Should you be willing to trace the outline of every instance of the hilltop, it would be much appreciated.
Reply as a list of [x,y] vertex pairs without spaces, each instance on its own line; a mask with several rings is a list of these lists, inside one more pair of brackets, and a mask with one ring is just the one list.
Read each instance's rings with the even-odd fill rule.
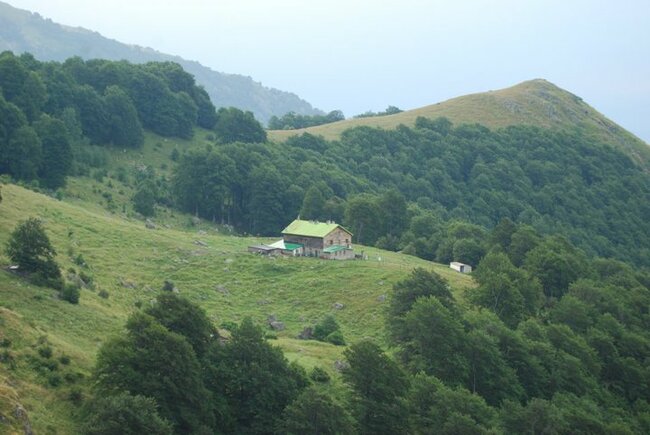
[[0,2],[0,51],[10,50],[17,54],[28,52],[33,54],[37,59],[45,61],[53,60],[62,61],[73,56],[79,56],[84,59],[128,60],[133,63],[170,61],[179,63],[186,70],[195,76],[197,82],[205,88],[216,107],[234,107],[252,111],[259,120],[265,123],[273,115],[280,116],[288,112],[312,115],[322,113],[293,93],[267,87],[247,76],[214,71],[198,62],[167,54],[148,48],[126,44],[107,38],[96,32],[78,27],[71,27],[58,24],[35,13],[15,8],[6,3]]
[[394,129],[400,125],[414,126],[418,116],[432,119],[445,116],[456,125],[467,123],[478,123],[494,129],[515,125],[528,125],[555,129],[578,128],[604,142],[621,147],[637,161],[648,162],[650,158],[650,149],[647,144],[591,107],[579,97],[543,79],[537,79],[524,82],[505,89],[461,96],[442,102],[420,108],[386,116],[349,119],[329,124],[297,130],[271,131],[268,136],[273,140],[280,141],[305,132],[331,140],[338,139],[345,130],[361,126],[378,127],[384,129]]

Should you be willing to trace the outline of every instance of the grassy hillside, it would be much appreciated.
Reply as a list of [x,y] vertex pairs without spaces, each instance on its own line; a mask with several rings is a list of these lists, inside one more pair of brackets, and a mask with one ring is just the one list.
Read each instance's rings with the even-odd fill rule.
[[387,116],[352,119],[300,130],[270,131],[269,138],[279,141],[304,132],[322,136],[329,140],[337,139],[347,129],[360,126],[369,126],[392,130],[401,124],[413,126],[417,117],[433,118],[446,117],[456,125],[464,123],[479,123],[494,129],[514,125],[531,125],[556,128],[578,127],[606,142],[623,148],[638,161],[647,163],[650,159],[650,149],[648,145],[592,108],[580,98],[542,79],[538,79],[524,82],[506,89],[462,96],[421,108]]
[[62,61],[73,56],[79,56],[85,59],[102,58],[112,60],[127,60],[134,63],[140,63],[154,61],[171,61],[179,63],[189,72],[194,75],[198,83],[204,86],[216,107],[233,107],[252,111],[259,120],[266,123],[273,114],[279,116],[292,111],[300,114],[311,115],[322,113],[293,93],[266,87],[247,76],[217,72],[197,62],[162,53],[152,49],[126,44],[107,38],[96,32],[84,29],[60,25],[42,17],[36,13],[14,8],[0,1],[0,51],[10,50],[18,54],[24,52],[32,53],[37,59]]
[[[57,427],[57,433],[72,433],[74,405],[69,399],[71,391],[88,388],[87,380],[97,349],[110,335],[119,333],[130,313],[151,303],[167,278],[173,282],[181,294],[200,304],[216,325],[250,316],[262,325],[272,313],[287,326],[278,335],[278,343],[290,359],[296,359],[308,368],[318,364],[331,371],[333,362],[341,356],[342,348],[322,343],[301,341],[294,338],[305,326],[312,325],[328,313],[335,315],[349,343],[368,336],[383,342],[383,311],[393,283],[404,277],[416,266],[432,268],[448,279],[457,293],[472,285],[471,278],[456,273],[445,267],[407,256],[359,246],[370,258],[366,261],[335,262],[304,258],[265,258],[246,253],[246,247],[260,239],[226,236],[212,230],[198,232],[174,228],[146,229],[144,223],[80,204],[61,201],[12,185],[4,185],[0,211],[0,245],[4,245],[11,231],[19,221],[31,216],[41,218],[58,253],[57,260],[65,271],[72,269],[94,276],[95,290],[83,289],[79,305],[72,305],[57,298],[54,291],[29,285],[20,278],[4,270],[10,261],[3,253],[0,257],[0,295],[0,338],[12,342],[6,349],[16,367],[0,362],[0,397],[10,398],[4,403],[19,403],[26,408],[35,433],[48,433]],[[49,346],[54,354],[47,361],[56,361],[66,354],[70,359],[70,364],[57,363],[57,369],[43,368],[46,363],[38,350]],[[87,268],[72,262],[81,253]],[[334,303],[344,304],[343,309],[334,309]]]

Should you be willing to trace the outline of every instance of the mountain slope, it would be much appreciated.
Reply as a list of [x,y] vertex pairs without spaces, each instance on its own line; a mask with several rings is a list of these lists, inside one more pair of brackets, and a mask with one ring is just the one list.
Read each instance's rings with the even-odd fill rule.
[[402,124],[412,127],[418,117],[433,118],[446,117],[456,125],[464,123],[479,123],[491,128],[498,128],[513,125],[531,125],[549,128],[578,128],[600,140],[621,147],[637,161],[646,163],[650,161],[650,149],[647,144],[598,112],[580,98],[543,79],[537,79],[524,82],[509,88],[457,97],[440,103],[388,116],[350,119],[334,123],[299,130],[271,131],[269,137],[275,140],[283,140],[291,136],[305,132],[316,135],[321,135],[328,139],[336,139],[347,129],[360,126],[367,126],[393,129]]
[[[5,270],[9,260],[0,249],[0,331],[0,390],[0,414],[9,415],[18,404],[27,409],[34,433],[48,433],[48,427],[57,428],[58,433],[74,433],[75,404],[68,399],[72,390],[79,389],[85,394],[90,382],[86,380],[94,363],[96,351],[105,340],[121,331],[128,316],[139,307],[147,308],[168,278],[184,296],[201,305],[216,326],[226,322],[238,322],[245,316],[252,316],[255,322],[265,324],[268,315],[274,314],[286,327],[275,341],[291,360],[297,360],[305,367],[321,366],[334,376],[333,362],[341,357],[342,347],[294,338],[305,326],[312,325],[328,314],[335,315],[347,341],[353,342],[367,336],[383,342],[383,313],[392,284],[406,277],[412,268],[418,266],[433,269],[448,279],[455,290],[461,291],[474,283],[470,277],[414,257],[363,247],[370,260],[341,262],[302,258],[266,258],[247,253],[246,247],[261,240],[221,235],[210,226],[199,232],[161,226],[156,229],[146,229],[142,221],[126,219],[117,214],[89,211],[89,203],[72,204],[47,197],[14,185],[4,185],[2,191],[3,200],[0,204],[0,246],[4,247],[10,233],[18,222],[29,217],[38,217],[43,220],[46,231],[58,253],[57,259],[67,276],[72,268],[94,277],[95,289],[82,289],[79,305],[73,305],[58,299],[54,290],[32,286]],[[45,361],[37,352],[44,347],[50,347],[54,355]],[[82,267],[72,261],[80,253],[88,266]],[[71,360],[66,364],[55,363],[64,354]],[[20,428],[22,421],[11,421],[12,427]],[[64,382],[54,385],[56,378],[63,377]],[[334,303],[344,304],[342,309],[333,308]]]
[[266,123],[272,115],[280,116],[291,111],[301,114],[311,115],[321,113],[307,102],[292,93],[266,87],[247,76],[217,72],[196,62],[158,52],[153,49],[124,44],[83,28],[76,28],[60,25],[37,14],[15,8],[0,1],[0,51],[10,50],[18,54],[25,52],[32,53],[37,59],[62,61],[70,57],[79,56],[85,59],[98,58],[113,60],[126,60],[136,63],[155,61],[171,61],[179,63],[189,72],[195,76],[198,83],[204,86],[216,107],[227,107],[232,106],[252,111],[258,120]]

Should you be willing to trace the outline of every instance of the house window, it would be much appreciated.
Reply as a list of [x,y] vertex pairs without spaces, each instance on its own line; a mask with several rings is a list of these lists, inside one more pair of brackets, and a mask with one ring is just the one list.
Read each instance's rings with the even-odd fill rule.
[[333,245],[333,240],[330,240],[329,242],[330,246]]

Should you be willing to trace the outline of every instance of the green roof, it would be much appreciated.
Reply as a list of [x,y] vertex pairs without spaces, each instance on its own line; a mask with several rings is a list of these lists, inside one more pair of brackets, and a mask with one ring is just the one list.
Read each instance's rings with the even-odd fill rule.
[[305,246],[301,244],[291,243],[286,243],[285,241],[285,250],[289,250],[292,251],[303,247]]
[[339,227],[350,234],[352,233],[340,225],[335,223],[331,223],[312,221],[302,220],[296,219],[282,231],[282,234],[287,234],[311,237],[324,237],[331,232]]
[[323,250],[324,253],[333,253],[344,250],[351,249],[346,246],[340,245],[333,245],[328,247]]

